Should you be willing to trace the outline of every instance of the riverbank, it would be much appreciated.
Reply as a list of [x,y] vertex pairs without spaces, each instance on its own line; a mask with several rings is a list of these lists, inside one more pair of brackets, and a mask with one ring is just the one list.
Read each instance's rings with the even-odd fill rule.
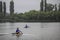
[[0,23],[9,22],[60,22],[60,21],[54,20],[17,20],[19,21],[13,20],[0,20]]

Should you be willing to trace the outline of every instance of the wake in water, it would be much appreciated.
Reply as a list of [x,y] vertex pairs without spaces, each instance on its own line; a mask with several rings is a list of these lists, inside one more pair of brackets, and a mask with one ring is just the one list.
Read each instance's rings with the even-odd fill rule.
[[16,40],[24,40],[22,38],[18,37],[16,37]]

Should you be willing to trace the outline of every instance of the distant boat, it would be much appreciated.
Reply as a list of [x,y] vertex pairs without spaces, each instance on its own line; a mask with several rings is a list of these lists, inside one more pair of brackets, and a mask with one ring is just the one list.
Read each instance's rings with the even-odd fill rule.
[[28,28],[27,24],[24,28]]

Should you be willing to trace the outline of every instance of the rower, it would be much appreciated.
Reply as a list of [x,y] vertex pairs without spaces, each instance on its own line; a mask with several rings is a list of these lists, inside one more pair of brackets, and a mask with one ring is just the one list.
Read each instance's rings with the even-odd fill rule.
[[27,23],[26,26],[23,28],[28,28]]
[[19,29],[18,27],[16,30],[16,36],[22,35],[23,34]]
[[19,34],[20,32],[19,28],[16,29],[16,34]]

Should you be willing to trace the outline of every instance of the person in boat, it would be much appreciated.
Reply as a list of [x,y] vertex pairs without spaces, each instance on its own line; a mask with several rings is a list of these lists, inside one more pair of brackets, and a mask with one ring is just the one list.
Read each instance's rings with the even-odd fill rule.
[[21,30],[20,31],[18,27],[16,30],[16,36],[18,37],[23,35],[21,34],[23,34]]
[[22,33],[21,30],[20,31],[18,27],[16,30],[16,34],[18,34]]
[[23,28],[28,28],[27,23],[26,26]]

